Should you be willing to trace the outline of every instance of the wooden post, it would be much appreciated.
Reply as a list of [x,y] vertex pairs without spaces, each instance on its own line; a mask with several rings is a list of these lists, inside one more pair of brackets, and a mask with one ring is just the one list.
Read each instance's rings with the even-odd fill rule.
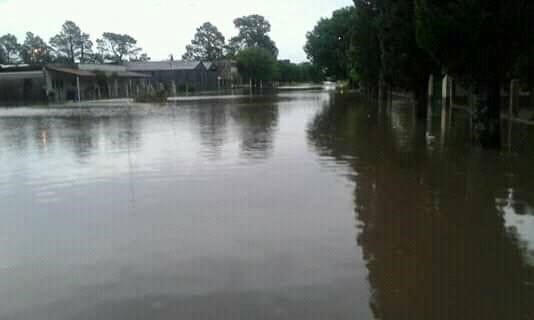
[[174,97],[177,96],[176,85],[176,84],[175,80],[172,80],[171,83],[171,90],[170,95]]
[[445,75],[442,80],[442,95],[441,118],[441,141],[443,145],[445,137],[446,132],[447,122],[447,112],[450,112],[450,107],[449,105],[450,101],[450,97],[449,95],[450,91],[449,87],[450,85],[449,76]]
[[512,79],[510,83],[510,93],[509,110],[508,115],[510,122],[514,117],[514,112],[518,107],[519,93],[518,88],[519,90],[519,81],[515,79]]
[[78,75],[76,78],[77,92],[78,96],[77,98],[78,102],[81,102],[81,96],[80,79]]
[[427,129],[428,133],[430,133],[432,128],[432,120],[433,114],[432,105],[432,101],[434,94],[434,77],[432,74],[429,76],[428,85],[428,91],[427,112]]

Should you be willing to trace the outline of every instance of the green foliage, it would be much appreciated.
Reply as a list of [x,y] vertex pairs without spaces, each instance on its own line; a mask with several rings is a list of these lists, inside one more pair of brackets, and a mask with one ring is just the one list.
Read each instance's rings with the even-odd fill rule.
[[278,61],[277,66],[277,71],[275,79],[278,81],[286,83],[297,83],[312,82],[316,83],[324,80],[320,69],[314,65],[308,62],[304,63],[296,64],[291,62],[287,60]]
[[471,81],[478,82],[491,78],[501,80],[510,72],[522,53],[527,53],[532,29],[531,22],[533,10],[529,0],[485,1],[481,0],[455,1],[416,0],[417,32],[417,40],[420,46],[429,52],[448,72],[462,76]]
[[355,7],[347,7],[334,12],[331,18],[321,19],[314,28],[313,31],[306,33],[307,41],[304,48],[309,60],[322,68],[327,76],[341,80],[348,79],[348,50],[350,46],[350,35],[353,25],[355,11]]
[[2,64],[6,63],[6,55],[2,46],[0,44],[0,64]]
[[351,35],[348,57],[349,78],[354,82],[372,91],[376,90],[379,78],[381,63],[380,56],[381,56],[378,38],[378,27],[376,23],[377,13],[373,6],[366,2],[356,2],[356,11],[353,20],[353,27]]
[[250,80],[256,83],[259,81],[272,81],[276,73],[277,62],[275,58],[269,50],[262,48],[249,48],[243,50],[236,56],[237,66],[241,75],[245,79]]
[[191,44],[186,47],[186,52],[183,56],[183,60],[196,61],[216,61],[221,60],[224,56],[225,38],[217,27],[208,22],[207,22],[200,26],[197,30],[193,40],[192,39]]
[[53,60],[52,54],[52,50],[41,37],[37,36],[30,32],[27,32],[25,40],[21,47],[20,55],[24,63],[32,65],[37,64],[44,64],[49,63]]
[[238,35],[230,40],[230,44],[227,48],[228,54],[231,56],[237,55],[239,51],[248,48],[263,48],[270,52],[275,58],[278,56],[278,49],[275,43],[268,34],[271,30],[271,25],[263,16],[257,15],[251,15],[243,17],[234,20],[234,25],[239,31]]
[[3,57],[4,63],[8,64],[12,64],[20,62],[20,58],[19,54],[21,46],[18,42],[17,37],[11,34],[6,34],[0,38],[0,53]]
[[142,49],[137,46],[137,40],[129,35],[125,34],[120,34],[107,32],[103,34],[103,38],[97,41],[98,46],[98,50],[102,53],[102,58],[108,60],[108,59],[114,63],[121,64],[127,59],[131,59],[135,60],[139,55]]
[[55,50],[59,60],[63,60],[68,63],[85,62],[87,58],[91,55],[93,44],[88,34],[82,32],[79,26],[75,23],[71,21],[67,21],[63,24],[61,32],[55,36],[50,40],[50,44]]

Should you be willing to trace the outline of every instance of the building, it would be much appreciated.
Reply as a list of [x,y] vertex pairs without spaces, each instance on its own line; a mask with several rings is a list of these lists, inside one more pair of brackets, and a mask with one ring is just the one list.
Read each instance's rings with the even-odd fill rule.
[[34,67],[26,65],[10,66],[4,65],[0,65],[0,104],[7,104],[11,105],[36,103],[46,101],[47,98],[45,88],[45,79],[43,71],[41,67]]
[[212,91],[227,88],[232,88],[240,79],[234,63],[227,61],[218,62],[182,61],[157,61],[155,62],[130,62],[123,65],[89,64],[62,65],[52,64],[41,66],[18,65],[14,66],[0,66],[0,105],[22,105],[36,103],[63,103],[69,101],[135,97],[160,90],[165,90],[172,96],[182,93],[188,93],[204,91]]
[[131,71],[145,74],[151,76],[151,82],[155,89],[160,89],[167,88],[171,93],[171,95],[181,92],[190,92],[209,91],[217,89],[217,74],[212,67],[214,67],[213,64],[208,64],[197,61],[150,61],[148,62],[131,62],[127,64],[127,68]]
[[67,101],[88,100],[107,98],[113,98],[128,97],[141,94],[148,87],[150,75],[128,71],[125,66],[79,64],[75,65],[61,65],[51,64],[43,67],[22,65],[12,66],[0,66],[0,104],[7,105],[23,105],[35,103],[62,103]]
[[48,65],[43,68],[46,86],[45,90],[50,101],[58,103],[69,101],[76,101],[79,95],[81,100],[92,100],[106,98],[126,98],[142,94],[146,89],[150,76],[145,74],[128,71],[125,66],[113,65],[85,64],[79,64],[72,67],[57,65]]

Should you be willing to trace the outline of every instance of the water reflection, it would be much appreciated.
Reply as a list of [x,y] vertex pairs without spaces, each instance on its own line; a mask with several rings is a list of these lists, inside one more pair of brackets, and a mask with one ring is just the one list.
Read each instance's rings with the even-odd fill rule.
[[[534,243],[527,244],[524,239],[532,230],[525,235],[510,227],[514,220],[504,218],[512,213],[533,214],[524,207],[532,201],[531,194],[523,193],[520,201],[514,200],[510,190],[511,186],[530,192],[533,188],[531,171],[523,171],[518,159],[503,158],[498,154],[474,150],[466,152],[463,147],[452,145],[441,151],[437,145],[429,150],[425,142],[413,137],[424,131],[410,123],[410,118],[395,113],[407,111],[397,108],[392,110],[393,115],[384,116],[370,113],[363,103],[350,105],[327,106],[313,121],[309,130],[309,139],[323,156],[334,157],[354,170],[355,189],[354,194],[358,244],[362,247],[369,274],[368,279],[373,291],[370,305],[376,319],[532,319],[534,314],[534,264],[527,247],[534,248]],[[518,177],[528,175],[529,182],[518,183]]]
[[239,134],[241,138],[241,154],[247,158],[264,159],[269,157],[274,145],[274,134],[278,121],[278,105],[272,101],[267,100],[261,102],[260,105],[247,103],[237,105],[232,111],[231,117],[239,127]]
[[194,108],[191,108],[191,117],[198,122],[199,128],[200,143],[206,149],[205,154],[209,157],[220,158],[221,156],[222,149],[228,138],[227,133],[228,120],[229,118],[227,104],[216,103],[212,103],[206,105]]

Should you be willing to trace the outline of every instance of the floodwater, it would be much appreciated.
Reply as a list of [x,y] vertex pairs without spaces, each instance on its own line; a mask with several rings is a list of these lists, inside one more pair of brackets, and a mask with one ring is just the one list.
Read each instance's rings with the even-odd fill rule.
[[414,120],[412,109],[399,102],[386,113],[356,97],[317,92],[301,92],[274,96],[175,102],[167,106],[145,105],[44,109],[0,109],[0,319],[152,319],[520,319],[534,319],[534,156],[527,145],[533,134],[517,124],[512,130],[514,144],[499,151],[486,151],[470,146],[465,119],[458,114],[442,133],[438,118],[429,136],[422,124]]

